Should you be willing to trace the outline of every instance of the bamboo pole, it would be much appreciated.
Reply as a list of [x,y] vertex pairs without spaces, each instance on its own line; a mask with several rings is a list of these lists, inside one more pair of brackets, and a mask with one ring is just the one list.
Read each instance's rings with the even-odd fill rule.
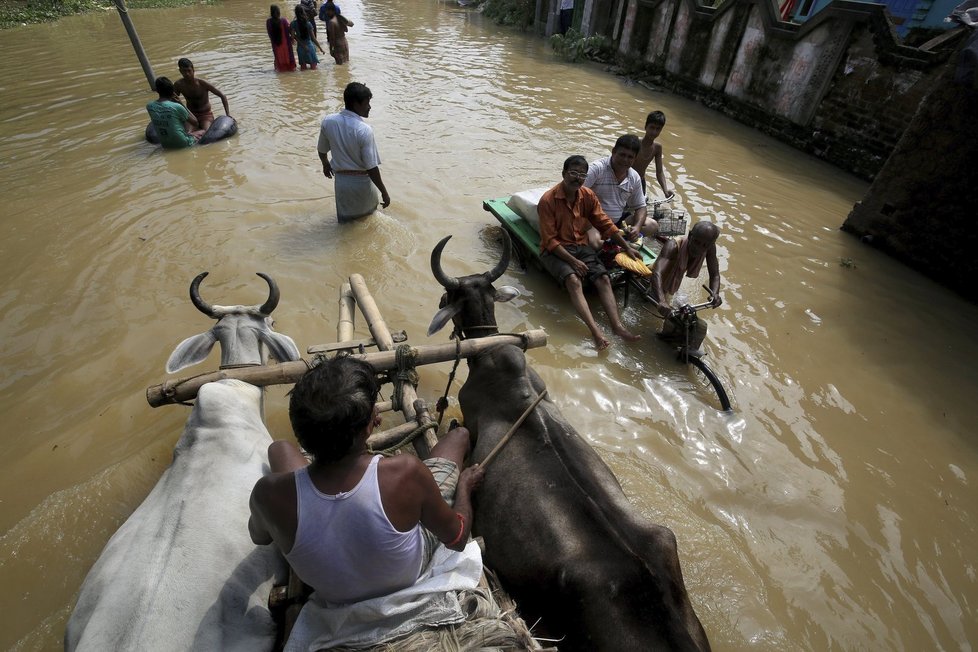
[[[357,340],[349,340],[339,339],[339,341],[333,343],[309,346],[307,349],[307,354],[328,353],[335,351],[373,347],[376,346],[376,341],[372,338]],[[395,343],[401,343],[407,341],[407,333],[403,330],[390,332],[391,337]]]
[[[394,343],[389,331],[380,311],[369,290],[363,277],[358,274],[352,274],[350,278],[350,285],[358,306],[365,318],[369,329],[375,340],[380,351],[389,351],[394,349]],[[406,422],[414,422],[416,418],[414,402],[418,397],[415,388],[409,383],[404,382],[401,387],[401,410]],[[427,457],[428,453],[437,443],[437,428],[429,428],[424,432],[423,439],[419,438],[413,442],[419,457],[423,459]]]
[[[150,407],[158,407],[165,404],[189,401],[195,398],[200,387],[206,383],[226,379],[237,379],[261,387],[270,385],[295,383],[309,368],[313,363],[303,360],[259,366],[226,369],[190,377],[171,380],[147,388],[146,397]],[[459,347],[459,355],[466,358],[481,354],[495,346],[506,344],[536,348],[547,345],[547,333],[540,329],[533,329],[521,335],[497,335],[480,338],[464,340]],[[411,349],[417,366],[453,360],[456,356],[456,345],[453,341],[441,344],[421,345]],[[396,354],[393,350],[350,355],[371,364],[378,372],[396,368]]]
[[381,451],[402,440],[412,432],[418,428],[419,424],[412,421],[409,421],[380,432],[373,433],[368,439],[367,443],[370,449],[374,451]]
[[[347,342],[353,339],[355,325],[354,298],[349,283],[343,283],[341,287],[339,302],[339,315],[337,325],[337,342]],[[308,353],[315,353],[309,349]]]
[[142,46],[137,33],[129,15],[125,0],[115,0],[114,4],[119,14],[138,59],[149,83],[150,90],[155,92],[155,76],[147,56]]

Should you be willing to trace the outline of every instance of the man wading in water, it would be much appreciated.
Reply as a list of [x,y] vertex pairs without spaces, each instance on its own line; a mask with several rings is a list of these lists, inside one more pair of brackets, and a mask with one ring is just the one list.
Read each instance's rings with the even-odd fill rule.
[[[341,222],[371,214],[377,207],[377,197],[371,183],[381,192],[381,206],[385,208],[391,204],[391,200],[381,176],[379,167],[380,161],[372,128],[363,120],[370,114],[372,93],[363,83],[353,82],[346,86],[343,94],[345,106],[344,111],[326,116],[322,121],[317,149],[323,166],[323,173],[326,178],[335,178],[335,198],[337,219]],[[332,163],[327,155],[332,152]]]

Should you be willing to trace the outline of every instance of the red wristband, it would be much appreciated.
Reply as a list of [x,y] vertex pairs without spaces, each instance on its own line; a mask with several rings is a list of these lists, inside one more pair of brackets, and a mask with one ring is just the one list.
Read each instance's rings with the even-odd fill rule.
[[457,545],[461,540],[465,530],[465,520],[464,516],[460,513],[456,512],[456,515],[459,521],[460,527],[459,531],[456,537],[450,543],[446,544],[447,547],[451,547]]

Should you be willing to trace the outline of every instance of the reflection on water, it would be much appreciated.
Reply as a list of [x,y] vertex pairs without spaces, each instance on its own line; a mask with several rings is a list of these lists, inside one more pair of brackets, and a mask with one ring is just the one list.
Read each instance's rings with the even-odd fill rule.
[[[176,59],[189,55],[200,75],[227,94],[240,135],[205,148],[163,153],[141,140],[151,93],[113,11],[0,34],[0,185],[3,189],[0,405],[8,428],[0,439],[0,578],[10,590],[0,622],[0,648],[57,649],[79,584],[110,535],[143,498],[166,466],[187,414],[185,407],[149,409],[142,392],[161,380],[164,360],[180,340],[207,327],[185,296],[190,279],[207,269],[206,297],[216,303],[253,303],[266,295],[256,270],[274,275],[282,290],[277,326],[304,347],[333,340],[339,287],[351,272],[364,275],[389,324],[421,342],[440,293],[427,268],[431,247],[446,234],[454,235],[442,261],[454,275],[485,271],[499,258],[498,229],[481,200],[556,182],[566,155],[603,156],[622,131],[638,132],[648,111],[661,108],[669,118],[662,136],[667,171],[686,211],[719,223],[724,305],[709,318],[708,359],[730,390],[737,411],[722,415],[686,368],[652,337],[654,322],[634,301],[622,317],[646,339],[597,355],[559,287],[537,271],[512,267],[504,279],[524,295],[496,309],[503,329],[547,328],[551,341],[530,357],[566,416],[608,461],[642,514],[677,531],[689,592],[716,649],[967,649],[977,637],[974,525],[977,420],[968,406],[975,392],[974,308],[836,230],[866,185],[683,99],[625,84],[593,66],[555,61],[543,40],[502,29],[447,4],[412,0],[394,4],[351,2],[343,9],[353,20],[350,65],[276,76],[264,29],[265,5],[133,11],[133,18],[157,74],[176,75]],[[341,88],[356,79],[374,90],[372,116],[393,205],[369,219],[341,226],[335,222],[331,181],[324,180],[314,146],[321,116],[342,106]],[[270,391],[268,410],[273,437],[289,436],[283,387]],[[422,369],[421,395],[433,402],[447,380],[448,367]]]

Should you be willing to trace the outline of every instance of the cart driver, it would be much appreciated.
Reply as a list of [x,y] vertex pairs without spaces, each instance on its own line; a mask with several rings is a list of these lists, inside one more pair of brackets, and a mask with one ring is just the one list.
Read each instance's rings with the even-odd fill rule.
[[[711,306],[715,308],[721,305],[719,267],[716,252],[716,244],[719,234],[719,228],[709,221],[700,221],[691,228],[688,236],[667,240],[654,264],[649,293],[649,298],[656,303],[660,314],[666,318],[658,337],[677,345],[685,345],[685,335],[679,321],[669,316],[673,309],[671,303],[672,297],[679,289],[684,277],[698,278],[705,259],[709,275],[709,287],[712,297]],[[697,319],[695,332],[690,333],[688,347],[689,353],[702,355],[701,347],[707,333],[707,326],[704,319]]]
[[326,360],[301,376],[290,395],[289,417],[297,440],[312,458],[311,463],[292,441],[273,441],[268,452],[271,472],[258,480],[252,492],[249,531],[255,544],[275,544],[302,580],[328,604],[348,604],[391,594],[415,583],[428,564],[438,544],[461,551],[467,543],[472,521],[471,496],[484,479],[484,470],[477,465],[462,469],[471,446],[468,430],[455,427],[431,449],[431,456],[423,461],[412,455],[386,457],[369,452],[366,441],[381,420],[375,405],[379,388],[375,370],[367,363],[348,356]]

